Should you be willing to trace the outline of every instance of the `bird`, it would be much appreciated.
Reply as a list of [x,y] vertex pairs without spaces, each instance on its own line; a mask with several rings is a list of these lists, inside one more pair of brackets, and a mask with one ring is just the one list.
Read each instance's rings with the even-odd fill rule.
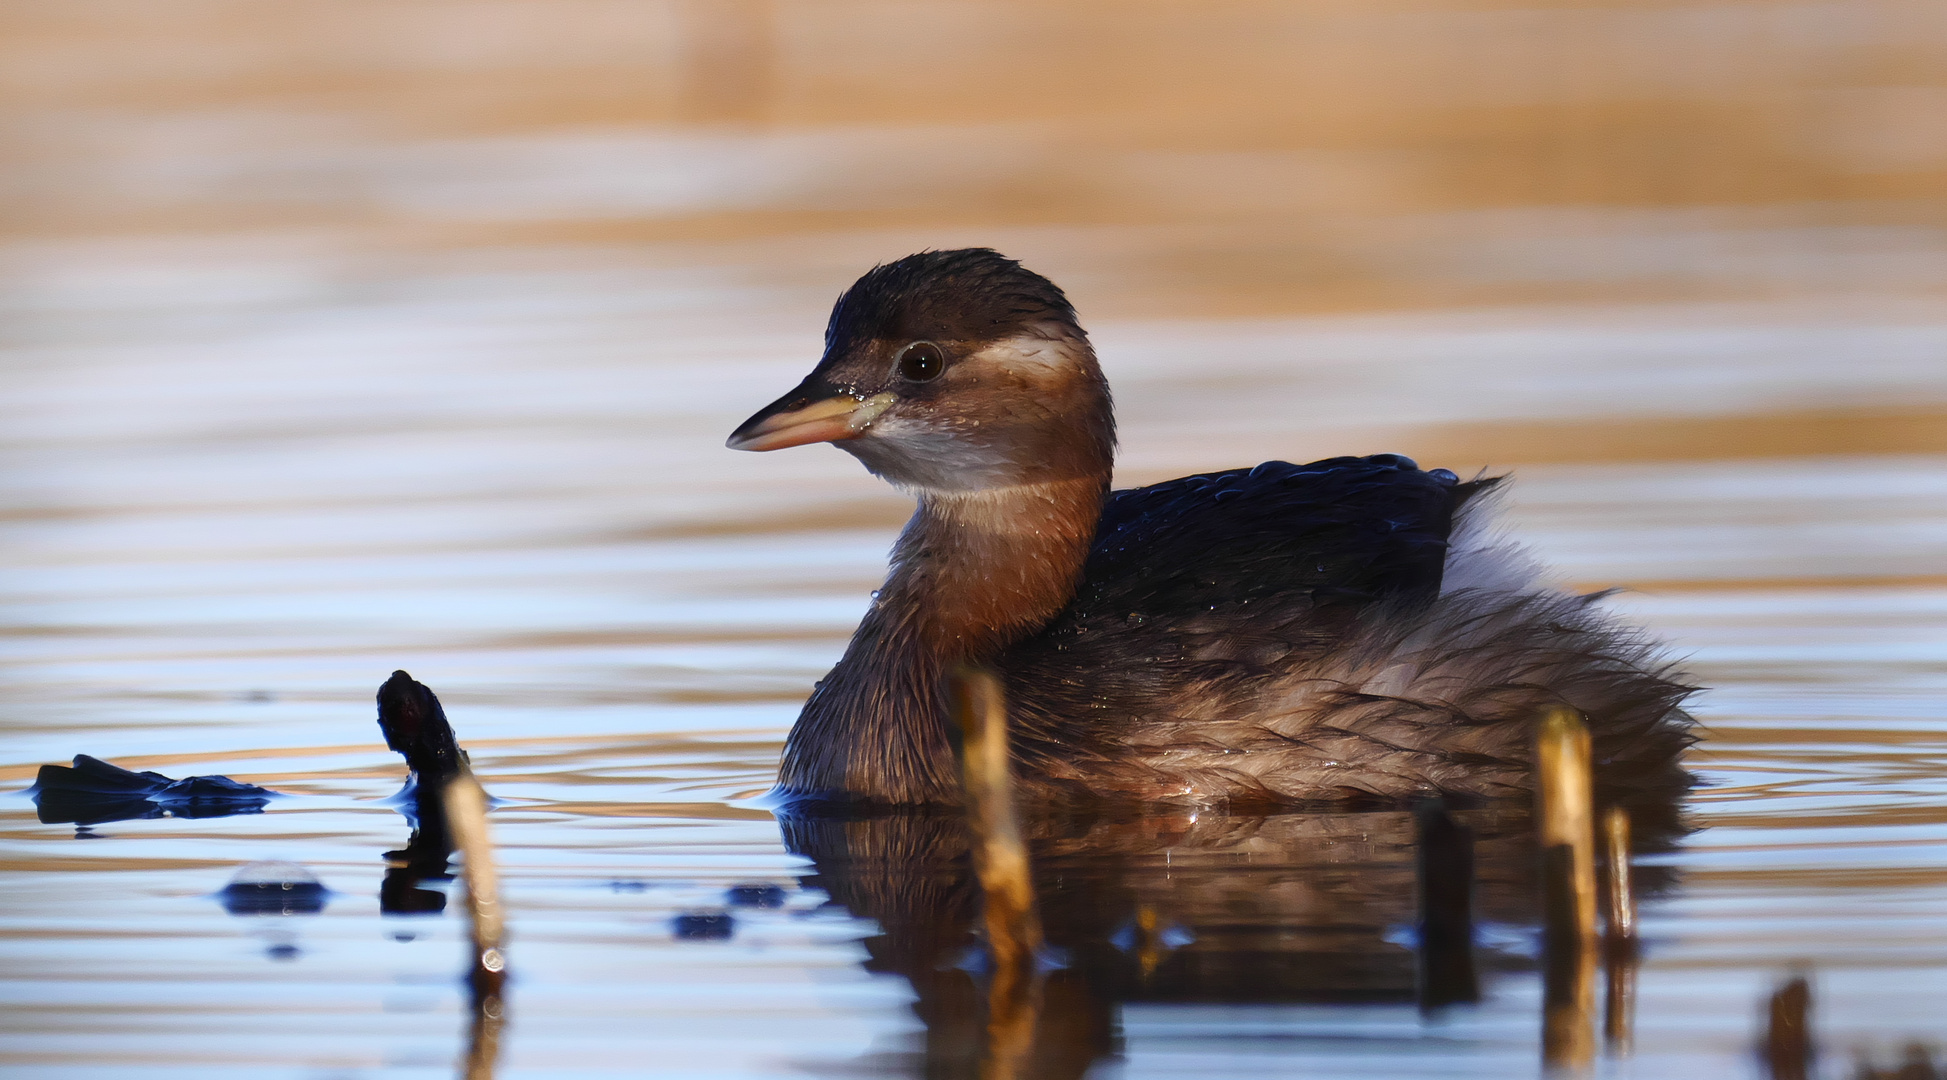
[[1575,594],[1547,584],[1541,566],[1495,524],[1503,477],[1470,478],[1390,454],[1262,464],[1111,491],[1116,438],[1112,393],[1073,305],[1057,284],[989,248],[927,251],[873,267],[840,295],[826,326],[823,355],[808,377],[736,428],[726,445],[753,452],[831,442],[917,502],[891,550],[888,574],[837,664],[812,690],[784,744],[776,795],[787,807],[954,807],[961,803],[946,685],[958,665],[983,664],[1005,687],[1016,792],[1024,803],[1054,806],[1188,806],[1243,812],[1295,807],[1406,804],[1425,798],[1486,801],[1531,796],[1533,719],[1545,708],[1568,704],[1588,718],[1599,800],[1667,799],[1693,783],[1680,757],[1695,738],[1683,702],[1694,691],[1657,641],[1604,610],[1605,593]]

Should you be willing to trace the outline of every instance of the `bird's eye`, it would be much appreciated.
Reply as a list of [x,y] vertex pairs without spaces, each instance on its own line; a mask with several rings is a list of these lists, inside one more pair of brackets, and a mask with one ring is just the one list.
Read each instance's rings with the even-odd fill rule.
[[904,349],[898,358],[898,371],[903,378],[916,382],[930,380],[941,374],[946,365],[946,358],[942,348],[930,342],[917,342]]

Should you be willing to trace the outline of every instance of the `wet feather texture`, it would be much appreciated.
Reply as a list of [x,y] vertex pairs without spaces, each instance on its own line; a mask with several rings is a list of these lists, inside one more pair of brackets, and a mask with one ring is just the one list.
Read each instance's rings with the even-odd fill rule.
[[1456,484],[1392,455],[1295,465],[1279,462],[1118,493],[1110,500],[1076,600],[1047,629],[1004,653],[1021,753],[1053,785],[1147,801],[1164,792],[1186,801],[1279,804],[1370,798],[1397,800],[1427,794],[1503,796],[1526,792],[1530,720],[1543,706],[1566,702],[1593,718],[1610,795],[1669,793],[1688,784],[1675,759],[1689,741],[1687,720],[1676,708],[1690,689],[1641,634],[1613,622],[1594,597],[1563,594],[1528,579],[1517,587],[1441,589],[1454,520],[1492,509],[1469,501],[1495,482]]
[[[1111,398],[1087,339],[1058,287],[992,251],[973,249],[916,255],[870,271],[836,304],[822,361],[801,386],[752,418],[732,440],[791,421],[799,411],[875,400],[873,423],[833,440],[874,472],[917,495],[919,508],[894,547],[888,579],[836,669],[814,690],[786,746],[779,789],[793,799],[850,803],[953,804],[959,798],[945,722],[944,670],[967,658],[994,664],[1006,681],[1021,786],[1034,801],[1165,803],[1243,808],[1404,800],[1431,795],[1493,799],[1527,794],[1532,721],[1545,706],[1567,704],[1587,714],[1594,735],[1599,793],[1607,800],[1662,805],[1691,782],[1677,759],[1692,737],[1681,703],[1692,690],[1651,640],[1603,612],[1599,595],[1575,596],[1545,585],[1521,549],[1496,537],[1490,521],[1497,478],[1466,481],[1393,454],[1259,465],[1109,493],[1114,436]],[[937,344],[945,363],[919,383],[902,375],[897,359],[917,341]]]

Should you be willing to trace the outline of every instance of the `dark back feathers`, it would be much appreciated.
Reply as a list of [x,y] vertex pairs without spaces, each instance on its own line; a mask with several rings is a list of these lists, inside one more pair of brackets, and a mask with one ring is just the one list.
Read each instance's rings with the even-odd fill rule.
[[1455,510],[1494,481],[1460,484],[1449,471],[1421,472],[1411,460],[1395,455],[1334,458],[1302,465],[1272,460],[1251,468],[1191,476],[1147,487],[1111,493],[1074,602],[1050,631],[1087,630],[1111,620],[1132,627],[1303,596],[1314,609],[1338,608],[1350,612],[1377,601],[1413,606],[1431,601],[1439,592]]

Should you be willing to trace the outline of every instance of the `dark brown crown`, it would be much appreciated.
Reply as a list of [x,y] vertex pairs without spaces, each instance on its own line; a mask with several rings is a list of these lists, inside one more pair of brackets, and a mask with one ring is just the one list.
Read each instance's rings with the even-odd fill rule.
[[826,356],[840,356],[870,340],[898,341],[931,340],[967,342],[995,341],[1053,323],[1078,337],[1082,335],[1072,305],[1056,284],[988,248],[922,252],[871,269],[849,288],[835,305],[826,333]]

